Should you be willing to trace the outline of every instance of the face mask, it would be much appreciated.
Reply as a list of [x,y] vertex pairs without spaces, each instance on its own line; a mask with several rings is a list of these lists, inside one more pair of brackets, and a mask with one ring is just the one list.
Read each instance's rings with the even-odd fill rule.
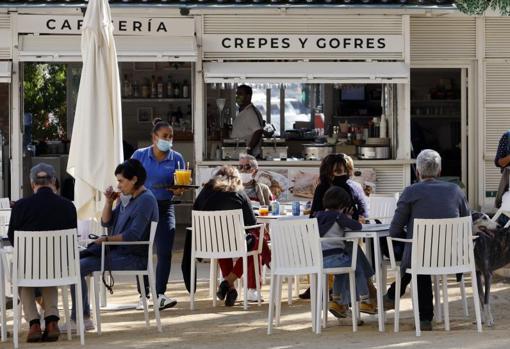
[[332,183],[335,185],[345,184],[349,178],[349,176],[347,175],[341,175],[339,176],[334,176],[333,179]]
[[168,152],[172,147],[172,141],[170,141],[162,139],[158,139],[157,143],[156,145],[159,150],[163,152]]
[[119,197],[120,201],[122,205],[122,207],[126,207],[129,203],[132,197],[132,195],[126,195],[122,193],[121,193]]
[[253,177],[251,173],[240,173],[240,176],[242,183],[249,183],[252,179],[253,181]]

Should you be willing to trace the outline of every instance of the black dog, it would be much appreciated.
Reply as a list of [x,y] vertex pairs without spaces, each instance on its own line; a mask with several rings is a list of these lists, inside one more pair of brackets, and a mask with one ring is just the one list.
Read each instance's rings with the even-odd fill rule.
[[[473,234],[478,236],[474,243],[474,254],[476,266],[477,281],[480,300],[482,305],[484,322],[490,327],[494,325],[494,321],[490,307],[490,290],[493,271],[498,269],[510,263],[510,232],[509,228],[501,228],[498,223],[491,220],[486,214],[476,212],[472,214],[473,226]],[[484,289],[482,286],[482,276],[484,283]]]

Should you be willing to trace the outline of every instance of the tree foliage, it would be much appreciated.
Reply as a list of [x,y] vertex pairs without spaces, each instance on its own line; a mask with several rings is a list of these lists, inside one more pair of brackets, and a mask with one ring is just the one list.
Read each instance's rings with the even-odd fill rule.
[[510,15],[510,0],[456,0],[455,2],[457,7],[460,11],[469,15],[481,15],[489,8],[502,15],[506,16]]
[[66,81],[67,70],[65,64],[50,64],[28,63],[24,65],[24,79],[23,83],[24,93],[24,113],[32,113],[32,135],[33,139],[42,140],[58,140],[66,138],[67,120]]

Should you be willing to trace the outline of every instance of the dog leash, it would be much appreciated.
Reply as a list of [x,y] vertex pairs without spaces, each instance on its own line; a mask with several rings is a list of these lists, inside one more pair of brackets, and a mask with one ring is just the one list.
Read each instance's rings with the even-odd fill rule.
[[[104,285],[112,296],[113,293],[114,282],[115,283],[112,273],[111,266],[111,260],[110,245],[105,245],[106,263],[106,268],[102,273],[102,281]],[[99,239],[97,238],[101,237],[95,234],[90,234],[88,235],[89,239],[94,240]],[[109,282],[106,280],[106,276],[107,272],[109,275]]]

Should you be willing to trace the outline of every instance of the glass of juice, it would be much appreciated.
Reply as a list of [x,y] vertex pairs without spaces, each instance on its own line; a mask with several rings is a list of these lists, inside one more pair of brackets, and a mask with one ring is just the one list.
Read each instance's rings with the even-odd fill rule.
[[192,171],[190,170],[175,170],[174,177],[174,181],[175,185],[190,185],[192,181],[191,175]]
[[260,206],[259,211],[260,216],[268,216],[269,212],[269,207],[265,205],[261,205],[263,206]]

